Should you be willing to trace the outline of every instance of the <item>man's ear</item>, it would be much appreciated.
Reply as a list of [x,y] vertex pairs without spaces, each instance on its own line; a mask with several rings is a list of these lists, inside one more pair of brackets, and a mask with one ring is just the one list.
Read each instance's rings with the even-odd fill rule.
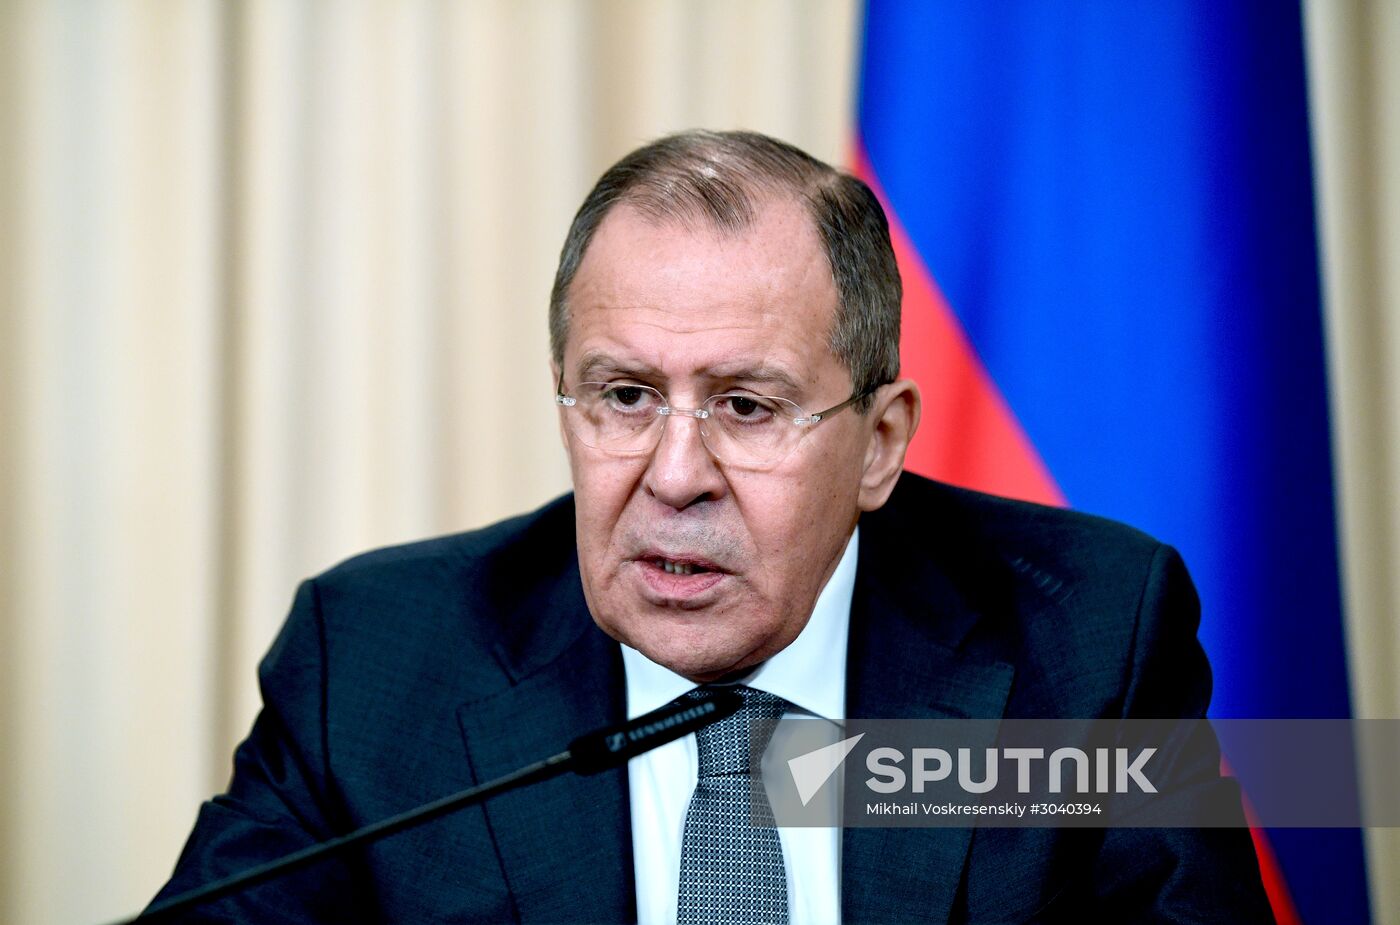
[[892,491],[901,471],[909,444],[917,428],[921,412],[921,398],[918,387],[912,380],[902,379],[884,386],[876,392],[874,404],[867,413],[873,424],[865,457],[858,501],[861,511],[871,511],[883,506]]

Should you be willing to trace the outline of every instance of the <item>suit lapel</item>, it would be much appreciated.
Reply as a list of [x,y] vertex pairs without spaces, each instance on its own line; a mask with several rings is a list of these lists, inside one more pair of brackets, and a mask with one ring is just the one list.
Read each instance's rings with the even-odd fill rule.
[[[863,521],[856,590],[853,597],[847,680],[847,715],[859,719],[905,719],[1000,718],[1004,711],[1014,672],[995,649],[969,638],[991,602],[967,600],[947,571],[948,561],[915,560],[910,553],[910,539],[873,518]],[[842,905],[844,922],[946,922],[950,920],[971,839],[970,828],[848,828],[843,832]],[[989,728],[985,745],[991,745],[994,734]]]
[[[636,921],[628,785],[624,768],[588,777],[568,774],[492,798],[483,807],[519,921]],[[474,780],[483,782],[560,751],[577,735],[625,718],[625,687],[619,647],[594,626],[583,600],[576,566],[557,584],[543,613],[519,614],[520,621],[531,621],[535,645],[500,646],[494,654],[512,684],[493,696],[461,705],[458,715]]]

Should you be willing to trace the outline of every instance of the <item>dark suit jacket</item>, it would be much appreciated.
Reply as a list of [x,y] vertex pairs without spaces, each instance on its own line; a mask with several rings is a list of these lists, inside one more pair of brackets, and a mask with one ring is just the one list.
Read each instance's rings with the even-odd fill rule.
[[[302,585],[287,623],[259,669],[265,708],[237,754],[229,791],[205,804],[164,897],[499,775],[556,752],[579,733],[626,717],[620,647],[594,627],[582,595],[575,548],[572,498],[567,496],[532,514],[475,532],[369,553]],[[848,714],[868,718],[1027,717],[1191,717],[1203,715],[1210,693],[1210,672],[1195,636],[1199,604],[1175,551],[1127,527],[1076,513],[993,498],[904,475],[886,507],[863,518],[849,645]],[[566,775],[499,798],[205,910],[215,920],[254,922],[611,922],[635,920],[628,786],[624,769],[589,777]],[[1244,830],[856,828],[844,831],[842,901],[845,922],[1160,921],[1271,922],[1249,836]],[[1233,787],[1204,765],[1191,770],[1206,787]]]

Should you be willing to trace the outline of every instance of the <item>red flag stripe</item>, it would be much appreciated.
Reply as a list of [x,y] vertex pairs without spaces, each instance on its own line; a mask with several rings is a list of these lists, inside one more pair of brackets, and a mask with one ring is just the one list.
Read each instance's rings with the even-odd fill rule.
[[904,286],[901,355],[903,375],[922,385],[923,418],[906,460],[906,468],[932,478],[1008,497],[1064,506],[1065,498],[977,355],[936,283],[901,226],[896,211],[886,197],[859,142],[854,155],[855,173],[873,189],[889,217],[894,248]]

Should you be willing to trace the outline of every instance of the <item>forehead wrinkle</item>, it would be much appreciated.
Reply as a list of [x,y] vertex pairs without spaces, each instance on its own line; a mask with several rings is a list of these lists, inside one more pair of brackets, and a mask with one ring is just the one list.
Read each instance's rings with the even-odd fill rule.
[[[652,259],[638,264],[598,263],[621,246],[614,238],[627,234],[616,225],[636,211],[623,207],[605,219],[573,282],[569,300],[576,310],[586,303],[593,309],[640,311],[655,309],[682,321],[693,313],[711,315],[718,309],[747,315],[733,327],[761,326],[770,314],[789,315],[788,303],[796,293],[808,293],[807,310],[817,315],[807,321],[821,328],[824,339],[834,316],[835,303],[824,290],[836,295],[827,257],[809,218],[798,203],[779,200],[764,203],[754,226],[739,234],[690,232],[680,240],[666,240]],[[748,290],[725,290],[725,282],[738,276],[749,279]],[[653,231],[676,227],[673,223],[642,222]],[[821,293],[815,304],[809,301],[815,290]],[[721,280],[718,292],[713,280]],[[775,259],[774,246],[782,255]]]
[[[701,366],[690,369],[687,377],[709,382],[749,382],[757,384],[775,384],[798,392],[803,388],[802,380],[809,378],[772,361],[771,356],[760,359],[725,360],[715,364]],[[616,357],[600,349],[586,351],[579,359],[577,368],[581,377],[607,373],[638,375],[668,382],[670,378],[661,368],[649,362]]]
[[[688,233],[688,241],[670,242],[662,254],[643,266],[630,268],[621,275],[595,274],[600,243],[614,232],[611,214],[600,227],[599,238],[589,250],[571,288],[570,302],[587,301],[597,308],[621,308],[644,307],[648,295],[660,288],[669,299],[682,294],[694,297],[696,310],[713,310],[714,291],[685,259],[698,253],[706,255],[701,265],[721,264],[726,278],[746,271],[755,286],[743,295],[749,310],[761,308],[766,315],[769,302],[781,302],[791,293],[810,287],[813,279],[819,284],[831,285],[830,268],[814,227],[797,204],[778,201],[772,210],[764,210],[755,226],[735,235],[714,229]],[[803,238],[810,246],[802,262],[774,261],[764,248],[774,242],[785,242],[782,249],[788,256]],[[678,227],[673,222],[644,222],[650,229],[661,230]],[[632,211],[622,206],[617,217]]]
[[[592,303],[586,318],[579,321],[575,332],[584,345],[578,362],[580,366],[598,357],[616,360],[644,351],[666,356],[676,352],[670,349],[685,339],[684,349],[703,358],[692,367],[695,373],[732,361],[734,349],[724,343],[737,335],[753,343],[755,334],[766,347],[765,355],[755,355],[750,347],[743,351],[750,355],[738,364],[790,366],[790,362],[775,362],[771,354],[791,352],[774,342],[783,336],[780,313],[767,306],[726,306],[719,309],[697,309],[676,310],[671,308],[602,303]],[[598,318],[609,316],[623,318],[623,324],[600,324]],[[643,349],[634,345],[648,342],[648,333],[655,342]],[[711,359],[704,355],[723,350],[724,356]]]
[[[657,309],[650,311],[663,312],[665,319],[641,317],[631,318],[627,323],[632,327],[659,330],[671,335],[696,336],[731,334],[764,328],[772,313],[768,311],[745,311],[744,314],[756,316],[750,319],[736,319],[731,323],[714,323],[714,314],[705,314],[706,310],[698,308],[690,312],[676,312]],[[645,312],[649,310],[642,309],[634,311]]]

